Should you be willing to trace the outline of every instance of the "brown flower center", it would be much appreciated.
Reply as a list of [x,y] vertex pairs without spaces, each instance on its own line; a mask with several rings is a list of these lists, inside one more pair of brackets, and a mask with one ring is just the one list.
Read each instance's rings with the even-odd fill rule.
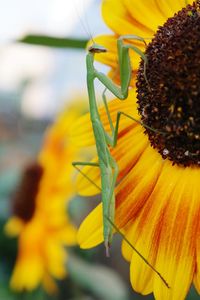
[[156,148],[163,158],[167,158],[175,164],[185,166],[200,165],[200,1],[197,1],[192,4],[184,8],[167,21],[163,26],[159,28],[155,36],[146,49],[146,54],[148,63],[145,67],[143,62],[141,62],[137,78],[138,108],[143,123],[156,130],[156,132],[146,128],[145,131],[148,135],[152,147]]
[[38,191],[41,178],[43,173],[43,169],[42,168],[39,164],[35,163],[36,164],[29,165],[24,172],[21,182],[16,192],[15,193],[13,200],[13,214],[17,216],[23,220],[24,222],[28,222],[32,217],[34,213],[35,209],[35,202]]

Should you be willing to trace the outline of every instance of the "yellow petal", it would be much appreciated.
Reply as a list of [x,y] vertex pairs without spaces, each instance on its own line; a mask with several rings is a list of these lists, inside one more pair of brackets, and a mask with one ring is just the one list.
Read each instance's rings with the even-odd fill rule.
[[[124,3],[128,12],[130,13],[132,18],[139,23],[140,23],[148,28],[153,32],[156,32],[159,26],[163,25],[165,23],[166,19],[162,14],[158,7],[157,6],[156,0],[139,0],[141,1],[133,0],[123,0]],[[142,38],[143,36],[144,38],[144,32],[143,34]]]
[[42,280],[43,288],[44,286],[45,292],[46,290],[48,294],[57,294],[58,292],[58,288],[55,281],[54,280],[48,273],[45,273]]
[[[178,177],[176,173],[172,173],[170,177],[171,184],[170,185],[166,179],[169,173],[169,169],[171,169],[171,164],[165,163],[154,189],[152,193],[144,205],[138,217],[137,226],[133,226],[128,235],[132,240],[132,236],[134,236],[134,245],[138,250],[148,261],[152,266],[155,266],[158,248],[159,237],[162,224],[162,217],[169,199],[176,184]],[[131,271],[131,282],[135,290],[145,295],[151,293],[153,290],[153,281],[155,273],[134,251],[132,251],[131,264],[130,273]],[[129,247],[129,257],[131,254],[131,248],[128,246],[125,247]],[[157,270],[158,272],[161,270]]]
[[[163,15],[164,15],[167,21],[167,18],[171,17],[180,10],[187,5],[185,0],[175,0],[177,1],[171,0],[157,0],[156,2]],[[194,1],[192,0],[187,1],[188,4],[192,4]]]
[[[194,283],[197,290],[200,295],[200,222],[199,224],[196,231],[194,231],[194,233],[196,240],[196,270],[194,278]],[[195,176],[194,179],[194,181],[197,187],[199,186],[198,182],[199,182],[198,176]],[[196,189],[196,197],[199,197],[200,191],[200,186],[199,189]],[[200,211],[199,212],[200,214]],[[198,218],[199,220],[199,217]]]
[[[72,127],[71,138],[73,142],[76,146],[81,147],[91,146],[95,144],[94,139],[92,127],[90,119],[90,114],[88,113],[81,117],[76,121]],[[139,119],[136,102],[136,89],[131,89],[128,96],[126,100],[122,101],[116,98],[108,102],[109,111],[110,111],[111,118],[114,124],[116,123],[117,113],[120,111],[130,115],[136,119],[140,120]],[[99,111],[103,125],[106,131],[110,133],[110,128],[108,118],[104,106],[101,105]],[[126,117],[122,116],[119,127],[119,133],[121,132],[129,126],[135,122]]]
[[[138,159],[141,154],[144,150],[148,142],[146,138],[142,133],[142,127],[136,125],[130,131],[123,135],[118,137],[118,143],[116,147],[111,151],[111,155],[116,159],[119,169],[118,182],[122,179],[127,172],[127,170],[131,169],[132,167]],[[77,182],[77,187],[79,194],[85,196],[89,196],[101,193],[101,188],[100,171],[99,167],[87,166],[82,169],[83,174],[79,174]],[[92,161],[97,163],[97,157]],[[83,173],[84,174],[88,177],[84,177]]]
[[[126,225],[131,218],[134,218],[134,214],[137,214],[142,207],[152,190],[157,180],[158,175],[161,168],[161,164],[162,158],[156,153],[157,152],[149,147],[145,152],[144,158],[139,160],[138,165],[136,164],[131,172],[126,177],[123,185],[122,181],[119,186],[119,192],[117,192],[116,207],[116,225],[120,228]],[[102,230],[102,205],[99,205],[96,209],[91,212],[88,217],[84,220],[79,229],[78,236],[78,243],[84,248],[89,248],[98,244],[103,241]],[[144,174],[144,166],[149,167],[150,170]],[[155,163],[155,156],[158,157],[157,163]],[[134,192],[130,191],[131,186]],[[150,155],[151,152],[156,155]],[[133,186],[132,182],[135,182],[135,185]],[[151,164],[153,160],[154,164]],[[124,192],[124,198],[122,195]],[[121,198],[124,201],[120,201]],[[130,188],[129,185],[129,180],[130,182]],[[131,148],[134,150],[134,147]],[[136,152],[137,154],[138,148]],[[130,150],[128,153],[130,154]]]
[[78,242],[80,246],[80,247],[84,249],[93,247],[97,245],[103,241],[103,235],[102,216],[102,204],[100,204],[88,215],[82,223],[79,229],[77,237]]
[[73,246],[77,244],[77,228],[73,225],[69,223],[68,223],[60,229],[57,234],[58,238],[67,246]]
[[[76,183],[77,191],[78,193],[83,196],[90,196],[95,195],[101,193],[101,186],[100,171],[99,167],[90,166],[86,166],[81,169],[81,173],[78,175],[77,180],[77,185]],[[98,158],[97,157],[91,161],[96,163],[98,162]]]
[[[159,239],[159,244],[156,267],[165,278],[171,287],[170,289],[167,289],[159,279],[155,275],[154,290],[155,298],[159,300],[165,299],[166,300],[184,300],[187,294],[194,276],[195,266],[195,249],[197,225],[199,221],[199,190],[198,185],[199,171],[192,168],[182,168],[173,166],[173,172],[178,174],[179,178],[172,195],[168,202],[163,216],[161,232]],[[169,172],[170,183],[171,181],[171,173]]]
[[153,149],[150,146],[145,149],[144,153],[139,157],[137,162],[129,172],[124,179],[117,188],[116,195],[116,222],[119,228],[123,227],[127,224],[132,220],[135,220],[141,209],[143,207],[154,188],[159,176],[162,169],[163,164],[162,159],[158,153]]
[[[143,135],[143,131],[142,127],[138,125],[138,123],[122,115],[119,129],[118,140],[117,146],[111,149],[111,154],[117,161],[120,170],[118,180],[121,180],[128,168],[130,169],[138,158],[143,150],[144,150],[148,142],[147,138]],[[79,174],[78,178],[77,183],[78,192],[82,195],[90,195],[99,194],[101,186],[100,181],[100,171],[98,167],[87,167],[89,166],[82,168],[82,172],[88,177],[84,177],[83,174]],[[112,118],[115,123],[116,117],[118,111],[122,111],[138,120],[139,118],[136,107],[136,100],[135,89],[130,91],[129,97],[126,101],[126,105],[121,110],[123,102],[119,101],[113,101],[109,103],[109,108]],[[81,121],[82,124],[76,125],[75,130],[78,140],[83,140],[79,137],[84,133],[84,129],[83,123],[85,123],[85,117]],[[102,121],[106,131],[110,130],[109,129],[109,125],[106,113],[102,108],[100,111]],[[85,130],[85,135],[91,135],[91,128],[88,133],[86,128]],[[98,162],[97,157],[91,162]],[[91,181],[95,183],[96,184],[92,184]],[[77,128],[81,128],[80,130]]]
[[24,226],[24,222],[19,218],[17,217],[13,217],[9,219],[4,228],[6,234],[12,237],[17,236],[20,234]]
[[[115,0],[104,0],[103,3],[102,8],[102,12],[104,20],[109,27],[119,36],[126,34],[134,34],[143,37],[151,36],[153,35],[153,31],[145,25],[141,24],[140,19],[139,21],[135,19],[131,16],[131,12],[127,9],[126,4],[124,0],[121,0],[117,1],[117,6]],[[136,2],[137,4],[137,1],[132,1],[132,4],[133,8]]]
[[41,282],[44,270],[43,263],[41,259],[41,257],[32,255],[24,257],[18,258],[17,262],[14,268],[10,283],[12,289],[16,290],[17,291],[21,291],[24,289],[30,291],[36,288],[39,284]]
[[124,177],[124,176],[128,174],[129,170],[131,170],[138,160],[139,158],[146,148],[148,144],[148,141],[146,137],[143,133],[143,129],[140,125],[136,125],[133,127],[129,127],[129,130],[124,134],[120,137],[120,134],[118,137],[118,143],[116,147],[115,147],[111,150],[111,154],[115,159],[118,165],[119,171],[118,180],[116,181],[120,182]]
[[65,263],[67,258],[67,254],[65,250],[63,245],[58,242],[60,241],[56,241],[52,235],[52,238],[49,237],[44,246],[45,250],[46,262],[47,269],[51,275],[52,274],[55,277],[61,279],[65,277],[66,273]]

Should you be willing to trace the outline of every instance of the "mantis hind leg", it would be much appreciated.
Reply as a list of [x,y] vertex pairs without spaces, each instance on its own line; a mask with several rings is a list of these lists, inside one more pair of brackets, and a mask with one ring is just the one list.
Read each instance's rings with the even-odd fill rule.
[[[140,48],[137,47],[132,44],[127,44],[123,42],[126,40],[137,40],[142,42],[146,44],[144,39],[138,36],[134,35],[125,35],[118,38],[117,42],[118,54],[119,65],[120,75],[120,82],[121,80],[120,86],[116,85],[112,80],[103,73],[96,70],[93,65],[93,57],[91,60],[90,56],[88,56],[88,60],[90,60],[90,64],[88,64],[88,69],[94,78],[98,78],[99,81],[112,93],[118,98],[121,100],[125,100],[126,99],[128,95],[128,91],[130,84],[132,73],[131,62],[129,54],[129,50],[131,49],[136,53],[143,59],[145,64],[146,69],[147,59],[146,55],[142,52]],[[99,53],[99,50],[95,53]],[[145,76],[146,78],[146,74],[144,74]]]
[[99,167],[99,163],[89,162],[72,162],[72,164],[77,171],[91,183],[101,192],[101,188],[86,174],[79,168],[77,167],[80,166],[86,166]]

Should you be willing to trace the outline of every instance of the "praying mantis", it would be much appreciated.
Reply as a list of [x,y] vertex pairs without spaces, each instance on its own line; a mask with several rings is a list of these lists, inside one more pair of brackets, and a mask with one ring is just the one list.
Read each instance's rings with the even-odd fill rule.
[[[123,35],[117,39],[117,46],[119,65],[121,86],[116,85],[112,80],[103,73],[95,69],[94,64],[94,56],[99,53],[104,53],[108,51],[102,46],[95,43],[89,47],[87,57],[86,55],[87,78],[87,86],[89,99],[90,115],[96,147],[98,158],[98,162],[73,162],[73,166],[91,166],[100,168],[101,186],[103,209],[103,234],[107,257],[109,254],[109,250],[113,235],[113,229],[119,232],[133,249],[145,262],[152,270],[154,270],[168,288],[170,287],[162,276],[140,253],[137,249],[135,249],[119,230],[114,222],[115,218],[115,194],[114,192],[118,174],[119,171],[117,163],[111,154],[110,147],[114,148],[117,144],[117,140],[120,118],[123,115],[138,123],[143,125],[151,130],[156,131],[156,130],[149,127],[140,121],[125,113],[120,111],[117,113],[115,127],[114,125],[109,112],[107,101],[105,93],[107,89],[120,100],[125,100],[127,97],[131,79],[132,71],[129,53],[129,49],[131,49],[141,56],[144,61],[144,76],[146,80],[146,72],[147,58],[143,52],[140,49],[129,43],[125,43],[125,41],[138,40],[146,44],[144,39],[135,35]],[[99,113],[96,99],[94,82],[97,78],[105,87],[105,89],[102,96],[108,118],[111,131],[111,136],[104,128]]]
[[[124,40],[136,39],[145,43],[144,39],[134,35],[122,35],[117,41],[117,45],[119,62],[121,86],[117,86],[112,80],[103,73],[96,70],[94,66],[94,55],[100,53],[105,53],[107,50],[103,47],[95,43],[89,47],[87,57],[86,55],[87,78],[87,85],[89,100],[90,114],[96,146],[98,158],[98,163],[90,162],[74,162],[73,165],[91,166],[100,168],[103,211],[103,233],[105,246],[107,255],[109,255],[109,250],[113,234],[113,227],[110,221],[114,223],[115,211],[115,196],[114,191],[118,174],[118,166],[115,160],[110,153],[110,147],[115,147],[117,143],[117,138],[121,114],[136,121],[134,118],[122,112],[118,112],[116,118],[116,125],[114,126],[110,115],[106,98],[105,91],[108,90],[118,98],[121,100],[125,100],[128,95],[128,91],[130,83],[132,70],[129,53],[129,49],[132,49],[136,52],[147,62],[146,57],[140,49],[130,44],[125,44]],[[111,135],[106,132],[101,121],[98,109],[95,92],[94,81],[97,78],[105,87],[105,89],[102,96],[108,118],[111,131]]]

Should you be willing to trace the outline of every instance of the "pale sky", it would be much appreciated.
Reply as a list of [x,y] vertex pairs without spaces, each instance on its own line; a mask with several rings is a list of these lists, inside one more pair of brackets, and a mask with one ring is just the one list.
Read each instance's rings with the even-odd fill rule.
[[53,35],[58,36],[76,36],[89,38],[87,32],[88,30],[93,35],[106,32],[107,28],[101,19],[100,8],[101,1],[94,0],[0,0],[0,85],[0,91],[16,90],[24,79],[30,78],[31,82],[25,89],[22,100],[22,112],[32,117],[39,118],[53,116],[58,109],[67,101],[73,101],[73,95],[80,94],[86,95],[86,88],[85,79],[86,75],[85,64],[86,51],[55,49],[50,49],[45,47],[17,44],[12,44],[11,41],[16,39],[24,34],[31,33],[36,33]]
[[84,18],[84,14],[89,8],[93,1],[93,0],[22,0],[0,0],[0,24],[3,26],[0,26],[0,41],[3,42],[17,37],[26,33],[42,33],[54,35],[66,35],[70,34],[77,22],[79,22],[79,18]]

